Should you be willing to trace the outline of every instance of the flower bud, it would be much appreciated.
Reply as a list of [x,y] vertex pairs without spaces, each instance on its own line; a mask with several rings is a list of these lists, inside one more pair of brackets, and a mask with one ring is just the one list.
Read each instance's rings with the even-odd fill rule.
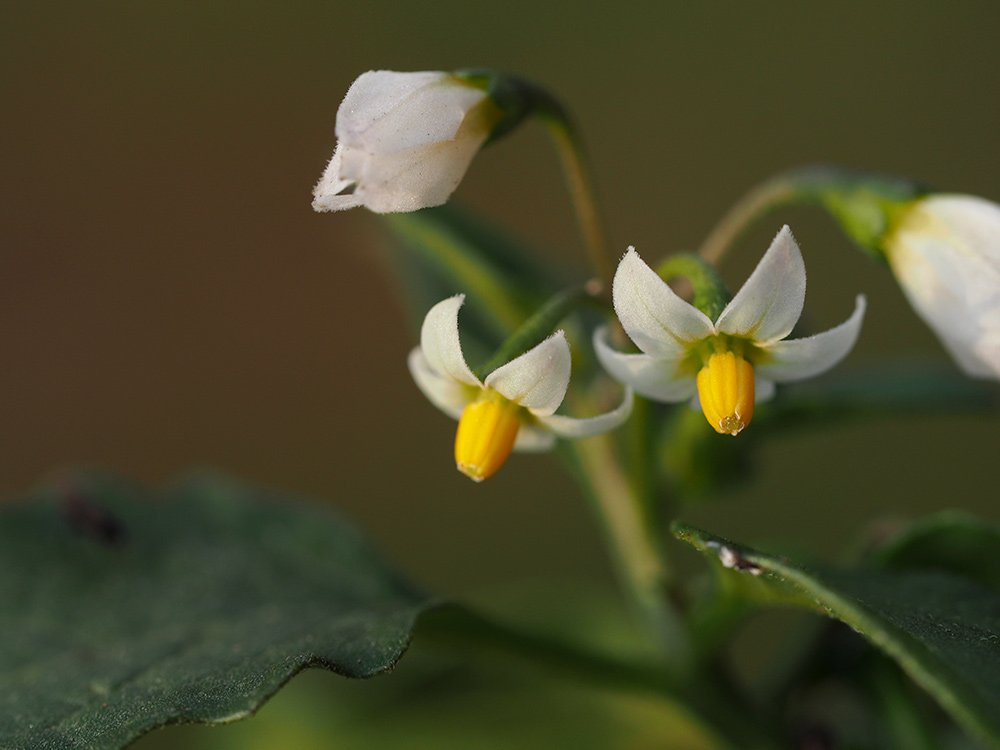
[[900,212],[893,228],[883,240],[884,253],[905,294],[917,312],[935,332],[962,368],[972,376],[1000,379],[1000,205],[974,196],[933,194],[912,202]]
[[473,157],[503,119],[503,114],[485,89],[456,75],[443,72],[414,72],[368,71],[357,78],[348,91],[338,111],[336,123],[337,147],[314,193],[313,208],[320,212],[363,206],[377,213],[406,212],[444,204],[462,179]]

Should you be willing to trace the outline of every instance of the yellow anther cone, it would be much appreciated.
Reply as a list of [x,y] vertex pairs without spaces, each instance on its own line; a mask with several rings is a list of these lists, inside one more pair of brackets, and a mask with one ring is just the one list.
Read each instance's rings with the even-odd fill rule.
[[457,468],[475,481],[481,481],[493,475],[503,464],[511,453],[520,425],[519,406],[496,394],[489,394],[466,406],[459,421],[455,445],[455,457]]
[[755,395],[753,367],[747,360],[731,351],[712,354],[697,376],[697,387],[701,406],[707,420],[716,431],[722,434],[736,435],[749,424],[753,416]]

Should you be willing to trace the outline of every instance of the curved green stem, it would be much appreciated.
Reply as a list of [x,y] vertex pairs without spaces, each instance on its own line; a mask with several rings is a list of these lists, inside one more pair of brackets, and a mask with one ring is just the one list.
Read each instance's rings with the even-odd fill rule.
[[822,206],[836,219],[846,233],[865,250],[876,257],[880,257],[880,243],[897,207],[927,192],[925,187],[907,180],[823,165],[796,169],[774,176],[751,189],[728,211],[707,236],[697,254],[707,262],[716,265],[735,242],[754,222],[776,208],[793,204],[809,204]]
[[576,216],[594,272],[605,282],[610,282],[615,271],[605,236],[595,194],[581,144],[566,116],[556,117],[547,113],[541,117],[554,142],[561,162]]
[[754,222],[770,211],[784,205],[793,204],[800,193],[800,181],[796,173],[785,173],[777,176],[757,185],[742,197],[722,218],[711,231],[698,250],[698,255],[708,263],[716,265],[735,242]]
[[618,575],[631,601],[663,647],[673,673],[679,675],[687,673],[691,666],[692,649],[686,626],[670,599],[671,571],[660,540],[643,499],[635,491],[619,462],[612,437],[607,434],[565,444],[565,448],[581,482],[592,502],[612,554]]

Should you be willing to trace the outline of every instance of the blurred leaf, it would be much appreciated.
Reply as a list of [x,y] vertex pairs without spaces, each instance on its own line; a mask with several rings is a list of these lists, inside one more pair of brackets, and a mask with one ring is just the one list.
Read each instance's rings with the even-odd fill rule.
[[680,406],[673,411],[665,426],[660,447],[664,472],[674,491],[686,501],[698,500],[723,487],[745,480],[751,476],[754,452],[758,446],[775,435],[786,435],[790,430],[827,429],[832,425],[866,417],[922,415],[937,413],[979,413],[996,409],[998,401],[997,389],[989,384],[967,378],[953,370],[910,364],[877,367],[866,371],[781,386],[774,400],[760,405],[751,424],[736,440],[721,438],[711,428],[699,412]]
[[746,579],[753,596],[758,600],[772,595],[776,603],[807,608],[844,622],[893,659],[917,683],[929,692],[954,718],[972,732],[1000,745],[1000,595],[965,577],[940,570],[846,570],[819,567],[806,568],[788,560],[765,554],[682,524],[674,524],[675,535],[732,570],[727,575]]
[[970,514],[959,511],[945,511],[917,521],[895,535],[873,553],[873,564],[890,569],[939,569],[954,573],[975,581],[986,587],[1000,591],[1000,527],[985,523]]
[[567,284],[543,263],[539,254],[453,205],[410,213],[385,215],[383,224],[392,234],[392,263],[406,292],[413,320],[419,324],[427,310],[436,302],[458,293],[466,293],[468,312],[462,323],[474,336],[495,345],[523,323],[541,303]]
[[0,747],[65,748],[106,748],[122,746],[153,727],[179,722],[226,722],[248,715],[305,666],[322,666],[350,677],[367,677],[391,668],[407,646],[416,617],[429,601],[384,564],[357,530],[327,510],[303,505],[217,477],[198,477],[161,491],[150,491],[116,478],[82,474],[60,483],[60,489],[0,507],[0,699]]
[[287,747],[296,750],[428,750],[506,750],[510,748],[525,750],[628,748],[632,750],[711,750],[721,747],[694,725],[684,711],[652,695],[607,688],[595,682],[567,679],[506,660],[464,654],[461,662],[446,659],[440,652],[426,653],[419,638],[390,679],[348,682],[311,670],[301,674],[249,721],[221,727],[168,727],[140,739],[134,750],[274,750]]

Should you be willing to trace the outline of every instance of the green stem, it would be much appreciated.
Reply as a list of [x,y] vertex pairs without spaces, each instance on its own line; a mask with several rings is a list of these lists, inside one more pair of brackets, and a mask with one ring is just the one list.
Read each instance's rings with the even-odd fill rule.
[[673,673],[679,675],[687,673],[691,666],[692,650],[688,633],[681,617],[670,601],[671,570],[642,498],[637,494],[622,469],[615,451],[614,441],[608,434],[568,443],[566,447],[584,488],[591,499],[610,548],[618,575],[632,603],[663,647]]
[[568,112],[561,102],[544,88],[526,79],[486,69],[466,69],[455,71],[455,75],[463,82],[486,91],[496,106],[499,118],[488,140],[490,142],[508,133],[528,117],[537,117],[547,128],[555,144],[564,172],[576,216],[593,268],[599,279],[606,283],[611,281],[614,265],[605,237],[599,210],[582,145]]
[[736,240],[751,226],[753,222],[772,210],[794,202],[800,193],[800,180],[797,173],[785,173],[772,178],[756,186],[743,196],[722,218],[715,226],[701,245],[698,255],[707,262],[716,266]]
[[614,265],[605,236],[595,193],[581,144],[565,114],[556,117],[550,110],[540,114],[555,144],[562,166],[573,206],[593,270],[602,281],[609,283],[613,277]]
[[680,254],[666,258],[656,269],[659,276],[668,283],[678,278],[683,278],[688,281],[693,291],[692,303],[712,320],[716,320],[732,297],[714,266],[698,256],[686,254]]
[[518,328],[503,342],[490,359],[474,371],[481,380],[494,370],[535,346],[550,335],[559,323],[582,304],[594,298],[600,286],[588,284],[583,286],[566,290],[555,295]]
[[737,696],[719,688],[709,676],[696,676],[690,681],[680,681],[654,666],[627,662],[574,645],[557,636],[528,631],[497,622],[455,605],[443,605],[421,615],[418,631],[418,638],[436,640],[453,652],[465,644],[473,646],[478,655],[492,648],[503,657],[518,656],[533,665],[601,686],[664,697],[684,707],[702,724],[732,748],[763,750],[776,750],[782,743],[772,722],[764,720]]
[[707,236],[698,253],[706,262],[716,265],[735,242],[757,219],[780,207],[793,204],[819,205],[828,211],[838,222],[843,230],[860,246],[875,257],[880,257],[880,243],[899,207],[926,193],[926,188],[907,180],[829,166],[819,165],[792,170],[775,176],[759,184],[747,193],[728,211]]

